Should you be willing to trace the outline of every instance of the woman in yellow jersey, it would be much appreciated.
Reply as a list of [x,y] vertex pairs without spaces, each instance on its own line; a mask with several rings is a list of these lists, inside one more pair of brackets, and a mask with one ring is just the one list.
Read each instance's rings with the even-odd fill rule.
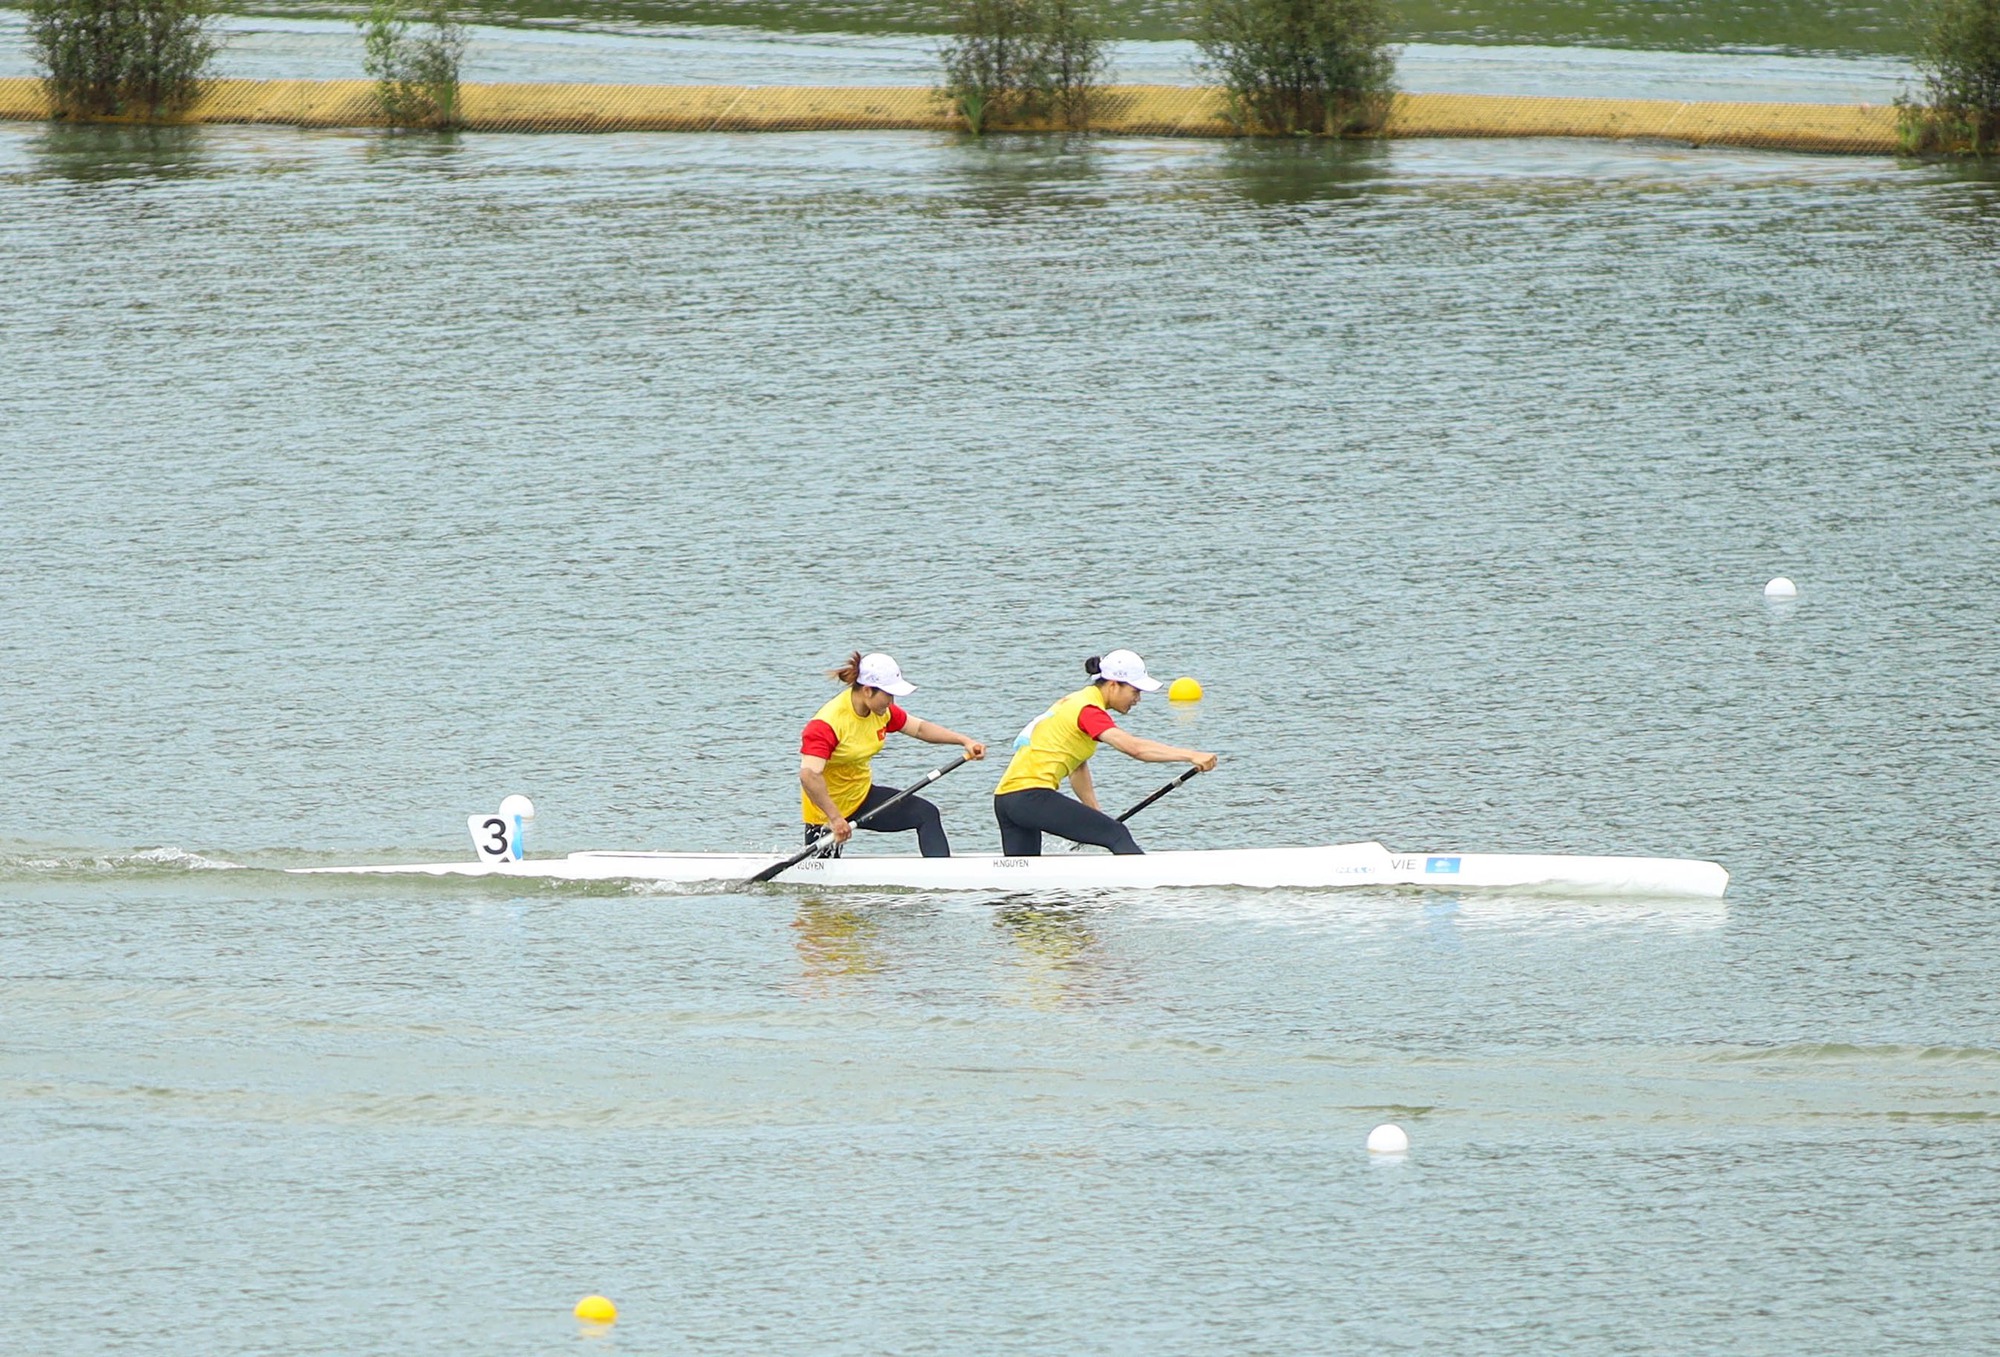
[[[1110,712],[1129,713],[1143,694],[1163,686],[1147,674],[1141,657],[1127,649],[1084,661],[1092,683],[1060,700],[1019,734],[1012,759],[995,791],[994,806],[1006,857],[1040,856],[1044,831],[1075,842],[1101,845],[1120,855],[1142,853],[1126,825],[1101,811],[1087,763],[1102,743],[1143,762],[1188,763],[1205,772],[1215,768],[1216,755],[1137,737],[1118,728]],[[1077,797],[1073,800],[1056,790],[1066,776]]]
[[[847,686],[816,713],[802,732],[799,778],[808,845],[831,833],[835,855],[854,832],[851,821],[895,795],[893,791],[873,787],[869,764],[890,733],[902,732],[929,744],[959,744],[971,760],[984,758],[984,744],[934,723],[910,716],[894,700],[915,691],[892,658],[880,652],[864,656],[857,650],[843,667],[827,674]],[[935,804],[913,795],[863,826],[874,832],[916,831],[923,857],[949,857],[951,851]]]

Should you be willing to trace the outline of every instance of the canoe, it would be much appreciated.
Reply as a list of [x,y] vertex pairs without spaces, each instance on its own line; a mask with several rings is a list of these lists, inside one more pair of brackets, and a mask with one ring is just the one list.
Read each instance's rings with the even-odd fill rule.
[[[966,890],[1012,892],[1221,887],[1304,889],[1390,887],[1627,896],[1722,897],[1729,874],[1716,862],[1638,857],[1515,854],[1393,853],[1377,842],[1325,846],[1155,852],[1137,856],[1066,852],[1031,858],[972,855],[935,859],[898,855],[862,855],[800,862],[773,883],[840,889]],[[780,855],[655,852],[581,851],[559,858],[291,869],[302,874],[413,875],[519,878],[564,881],[637,881],[694,884],[742,882],[781,859]]]

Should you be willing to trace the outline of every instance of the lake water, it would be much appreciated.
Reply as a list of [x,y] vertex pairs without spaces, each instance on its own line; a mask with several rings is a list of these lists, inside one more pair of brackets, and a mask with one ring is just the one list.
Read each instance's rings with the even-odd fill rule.
[[[463,71],[465,80],[659,84],[932,85],[938,80],[938,38],[931,33],[778,30],[598,19],[590,23],[473,25]],[[1398,86],[1411,92],[1888,104],[1915,84],[1908,58],[1894,53],[1745,52],[1497,43],[1470,44],[1416,40],[1400,47]],[[362,41],[352,21],[293,15],[230,15],[217,23],[224,44],[214,67],[221,76],[256,79],[358,79],[364,75]],[[1113,79],[1135,83],[1200,84],[1198,50],[1185,40],[1124,39],[1110,45]],[[0,7],[0,78],[37,74],[26,37],[25,11]]]
[[[0,126],[0,1142],[0,1350],[94,1352],[1794,1352],[1974,1351],[2000,1343],[1993,1216],[2000,1203],[2000,887],[1995,887],[2000,180],[1894,161],[1553,142],[1308,146],[869,134],[407,138],[238,127],[160,132]],[[855,646],[890,649],[920,686],[912,710],[999,742],[1080,679],[1080,658],[1120,643],[1209,686],[1198,707],[1143,703],[1131,729],[1220,751],[1224,764],[1134,822],[1154,849],[1379,839],[1393,848],[1630,852],[1715,858],[1735,875],[1720,903],[1217,891],[1069,898],[657,891],[287,877],[283,865],[469,856],[463,818],[518,790],[539,802],[535,847],[762,848],[796,839],[796,730],[830,691],[817,672]],[[960,849],[991,849],[990,764],[935,790]],[[1104,757],[1105,800],[1132,800],[1170,773]],[[610,1334],[580,1332],[568,1308],[592,1290],[624,1307]],[[1391,1118],[1414,1137],[1406,1161],[1370,1162],[1362,1138]],[[902,741],[879,760],[890,782],[942,760]],[[1779,572],[1802,587],[1790,606],[1759,595]]]
[[[1583,46],[1655,50],[1900,55],[1916,50],[1921,9],[1907,0],[1771,0],[1753,6],[1730,0],[1405,0],[1394,6],[1397,37],[1419,42]],[[935,0],[470,0],[453,11],[497,26],[629,34],[677,30],[691,37],[727,28],[746,33],[931,35],[946,27],[946,7]],[[1120,39],[1158,41],[1183,37],[1193,7],[1178,0],[1096,0],[1093,13]],[[319,0],[255,0],[237,8],[263,19],[351,19],[358,7]]]

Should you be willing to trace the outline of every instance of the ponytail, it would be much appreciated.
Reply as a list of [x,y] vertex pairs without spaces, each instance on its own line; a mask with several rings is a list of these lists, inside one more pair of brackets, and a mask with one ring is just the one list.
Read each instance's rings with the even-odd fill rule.
[[1095,682],[1101,682],[1100,674],[1101,662],[1101,657],[1093,656],[1086,659],[1083,663],[1085,673]]
[[858,683],[862,653],[858,650],[853,652],[845,664],[838,668],[825,671],[828,678],[850,686]]

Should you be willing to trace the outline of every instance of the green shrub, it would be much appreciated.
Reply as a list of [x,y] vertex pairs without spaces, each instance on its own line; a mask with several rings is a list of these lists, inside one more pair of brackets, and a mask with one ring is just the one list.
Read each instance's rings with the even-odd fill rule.
[[955,0],[952,14],[954,34],[939,54],[943,65],[942,93],[960,112],[975,135],[994,125],[1048,119],[1076,129],[1086,126],[1107,71],[1103,25],[1083,0]]
[[1039,0],[1038,9],[1040,39],[1031,75],[1035,113],[1074,130],[1088,125],[1108,73],[1105,27],[1097,15],[1077,0]]
[[1383,0],[1199,0],[1194,38],[1203,55],[1201,70],[1225,90],[1237,123],[1248,132],[1334,135],[1377,130],[1385,120],[1393,94],[1396,53],[1389,47],[1390,15]]
[[1922,101],[1899,99],[1901,139],[1908,151],[1990,155],[2000,140],[2000,0],[1934,0],[1923,20],[1917,64],[1923,82]]
[[459,103],[459,71],[468,40],[464,27],[452,19],[441,0],[436,0],[422,18],[427,31],[412,34],[412,23],[400,0],[375,0],[366,19],[357,22],[364,36],[366,53],[363,69],[375,81],[377,102],[391,127],[447,130],[464,125]]
[[28,22],[29,43],[54,112],[58,118],[133,117],[162,120],[183,110],[195,99],[218,44],[211,32],[213,10],[209,0],[32,0]]

